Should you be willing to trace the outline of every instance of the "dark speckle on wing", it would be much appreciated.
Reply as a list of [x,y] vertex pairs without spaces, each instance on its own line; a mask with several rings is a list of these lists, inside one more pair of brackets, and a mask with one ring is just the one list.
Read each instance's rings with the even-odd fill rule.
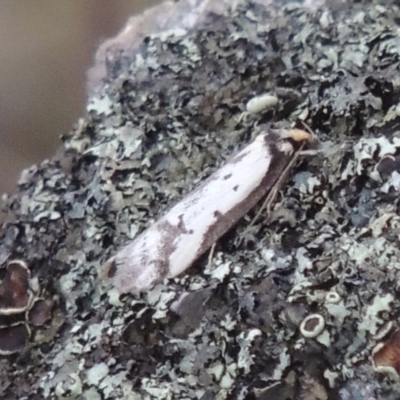
[[217,219],[222,216],[221,212],[217,210],[213,212],[214,217]]

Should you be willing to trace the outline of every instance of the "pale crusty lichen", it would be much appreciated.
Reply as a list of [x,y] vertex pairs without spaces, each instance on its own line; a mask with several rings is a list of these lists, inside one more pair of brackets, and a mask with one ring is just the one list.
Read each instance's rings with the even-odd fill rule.
[[[147,37],[136,51],[110,49],[106,78],[101,90],[88,103],[87,114],[65,138],[63,154],[25,171],[19,182],[20,194],[4,200],[8,218],[0,235],[0,264],[16,257],[26,260],[47,296],[60,296],[61,302],[46,331],[34,337],[23,353],[11,359],[1,359],[0,395],[5,398],[43,398],[222,399],[285,398],[302,399],[397,399],[399,384],[389,376],[377,376],[369,357],[380,340],[379,333],[388,323],[396,324],[400,308],[398,299],[400,249],[399,198],[398,70],[397,52],[399,7],[388,2],[362,2],[321,5],[316,11],[295,3],[275,7],[258,2],[238,1],[200,19],[195,27],[174,29]],[[258,124],[278,128],[294,125],[302,129],[301,119],[316,132],[321,145],[316,154],[305,156],[283,188],[268,220],[262,218],[244,234],[249,218],[245,219],[219,242],[212,262],[202,258],[189,272],[141,295],[118,296],[101,285],[96,272],[110,253],[133,237],[222,163],[261,129]],[[274,93],[279,101],[275,107],[238,121],[248,99],[264,93]],[[298,327],[308,314],[319,314],[326,320],[323,332],[315,338],[303,338]],[[338,303],[327,302],[328,293],[338,293]]]

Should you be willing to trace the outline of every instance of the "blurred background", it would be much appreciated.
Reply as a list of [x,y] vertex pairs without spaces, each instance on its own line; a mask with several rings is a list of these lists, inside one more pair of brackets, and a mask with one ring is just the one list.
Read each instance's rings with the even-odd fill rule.
[[70,130],[72,125],[84,112],[86,97],[86,72],[93,62],[96,48],[107,38],[113,36],[121,30],[125,22],[130,16],[158,3],[161,0],[71,0],[65,1],[43,0],[30,1],[0,0],[0,200],[3,193],[15,193],[16,183],[22,169],[53,155],[60,145],[59,135]]

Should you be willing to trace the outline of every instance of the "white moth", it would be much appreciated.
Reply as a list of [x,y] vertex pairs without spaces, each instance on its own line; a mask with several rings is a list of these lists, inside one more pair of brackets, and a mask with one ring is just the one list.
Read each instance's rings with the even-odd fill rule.
[[305,143],[311,141],[311,135],[304,131],[296,129],[273,132],[264,132],[258,135],[254,141],[233,157],[198,187],[180,201],[155,223],[122,249],[104,264],[101,274],[120,292],[148,290],[163,279],[175,277],[191,266],[196,259],[205,252],[225,233],[274,187],[282,176],[299,148],[303,148]]

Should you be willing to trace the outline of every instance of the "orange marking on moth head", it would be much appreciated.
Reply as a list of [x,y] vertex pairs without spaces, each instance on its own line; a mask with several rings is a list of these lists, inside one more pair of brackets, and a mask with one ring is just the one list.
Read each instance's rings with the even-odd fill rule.
[[290,138],[297,142],[301,142],[305,141],[308,142],[312,142],[313,140],[313,135],[303,130],[299,129],[290,129],[288,133]]

